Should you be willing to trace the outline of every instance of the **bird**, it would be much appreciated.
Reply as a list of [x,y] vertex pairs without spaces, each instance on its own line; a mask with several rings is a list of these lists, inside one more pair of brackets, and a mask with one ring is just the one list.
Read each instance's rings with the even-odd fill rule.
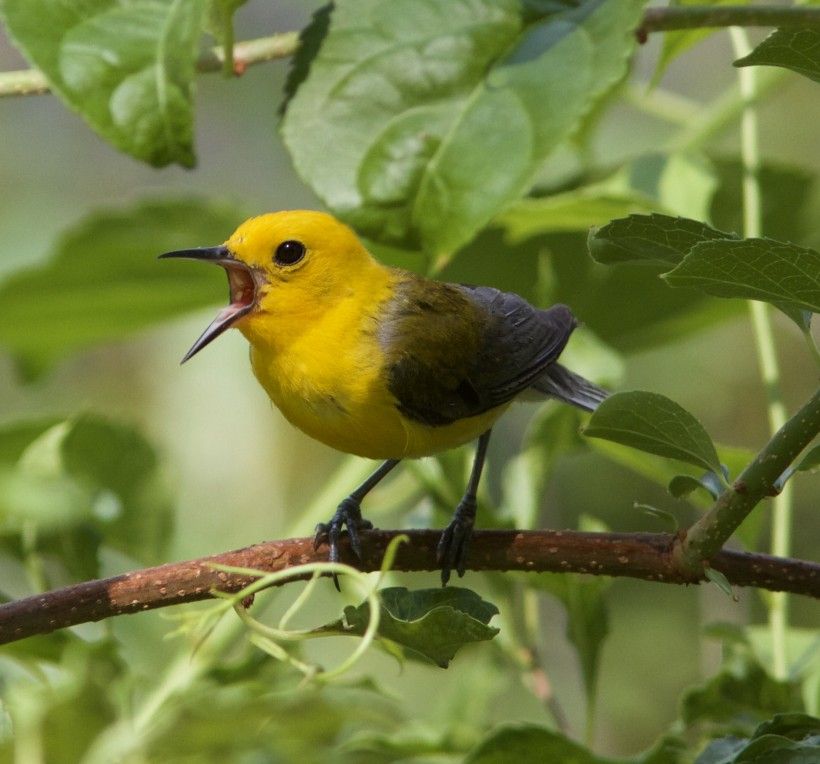
[[477,492],[493,425],[516,399],[553,398],[591,413],[608,395],[607,391],[556,362],[579,322],[565,304],[538,309],[516,294],[489,287],[442,282],[377,262],[350,226],[322,211],[286,210],[259,215],[244,221],[223,244],[166,252],[160,258],[182,258],[217,264],[227,272],[230,300],[181,359],[183,364],[232,326],[240,330],[250,344],[251,369],[273,403],[291,423],[311,437],[335,449],[382,462],[373,474],[341,501],[331,519],[315,528],[314,547],[327,543],[329,560],[340,561],[340,541],[346,529],[352,553],[362,558],[362,533],[374,527],[362,516],[361,501],[403,459],[421,458],[477,440],[477,448],[465,491],[437,545],[437,560],[445,586],[454,570],[464,576],[477,510]]

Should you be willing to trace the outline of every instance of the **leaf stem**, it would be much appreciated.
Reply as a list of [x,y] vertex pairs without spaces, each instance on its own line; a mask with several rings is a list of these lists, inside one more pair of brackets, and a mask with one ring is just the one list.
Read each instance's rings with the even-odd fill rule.
[[[741,155],[743,170],[742,186],[744,231],[745,237],[760,237],[762,233],[762,208],[759,175],[760,164],[758,119],[754,104],[757,88],[757,67],[745,67],[738,70],[740,92],[745,104],[741,118]],[[766,391],[770,432],[775,433],[785,424],[788,416],[781,389],[779,368],[769,306],[763,302],[751,301],[749,305],[761,377]],[[772,642],[774,675],[780,679],[786,679],[788,667],[786,636],[788,625],[788,599],[785,593],[775,593],[769,600],[769,624]],[[772,509],[771,554],[784,557],[789,556],[791,545],[791,530],[793,510],[792,485],[787,482],[782,491],[774,500]],[[741,57],[748,55],[752,48],[745,30],[733,27],[730,34],[735,55]]]

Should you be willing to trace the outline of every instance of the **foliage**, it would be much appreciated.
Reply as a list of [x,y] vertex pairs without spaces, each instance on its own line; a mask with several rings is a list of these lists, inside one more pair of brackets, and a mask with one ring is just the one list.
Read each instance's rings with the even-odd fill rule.
[[[811,316],[820,309],[820,200],[812,157],[793,165],[762,156],[745,120],[740,157],[712,137],[742,117],[734,89],[693,102],[661,89],[668,65],[694,66],[696,45],[716,32],[702,27],[665,33],[650,90],[635,65],[643,0],[337,0],[306,23],[279,98],[281,143],[310,192],[361,232],[380,259],[453,281],[493,284],[542,305],[566,301],[583,322],[561,360],[607,387],[666,387],[703,419],[660,391],[616,392],[591,416],[547,404],[536,411],[523,435],[515,409],[500,423],[502,451],[492,453],[478,522],[487,527],[657,528],[658,517],[679,532],[708,510],[763,446],[766,421],[786,409],[770,366],[764,380],[771,402],[768,412],[746,388],[746,346],[732,350],[747,299],[774,306],[790,318],[772,341],[756,332],[757,353],[786,359],[780,376],[795,400],[817,382]],[[678,653],[700,637],[697,608],[629,606],[630,587],[598,576],[472,573],[465,588],[412,588],[391,566],[393,550],[375,579],[336,563],[304,568],[308,582],[261,593],[271,579],[168,620],[148,613],[32,638],[0,648],[0,759],[69,762],[230,760],[234,761],[558,761],[649,764],[814,761],[820,754],[820,643],[767,594],[748,608],[748,624],[710,627],[721,643],[721,664],[705,676]],[[304,533],[331,508],[358,468],[345,465],[311,497],[323,467],[299,444],[270,453],[258,437],[230,447],[230,425],[242,419],[239,378],[201,377],[187,388],[145,332],[220,300],[221,274],[154,259],[162,251],[218,244],[247,213],[219,199],[232,181],[241,197],[265,165],[242,141],[224,135],[220,190],[198,198],[163,195],[105,171],[111,155],[89,171],[123,200],[84,213],[38,261],[38,252],[0,283],[0,345],[11,361],[0,373],[10,404],[0,410],[0,594],[6,600],[168,559],[187,543],[208,554],[230,529],[270,535],[271,513],[242,494],[292,481],[302,518],[287,533]],[[195,80],[216,54],[201,47],[213,37],[225,51],[223,70],[229,76],[250,64],[231,51],[238,0],[85,0],[4,0],[0,12],[7,34],[56,95],[116,151],[154,167],[195,165]],[[468,454],[456,451],[413,465],[373,499],[373,506],[414,526],[437,523],[463,490]],[[764,83],[820,81],[817,28],[784,25],[734,64]],[[272,89],[253,80],[253,100],[232,114],[224,87],[212,112],[248,131],[261,122],[266,148],[274,130]],[[174,452],[169,434],[212,387],[223,395],[182,451]],[[788,494],[793,479],[815,492],[820,446],[808,447],[770,488]],[[658,717],[650,668],[654,650],[679,701],[678,718]],[[765,505],[734,530],[747,550],[760,550]],[[232,502],[216,520],[195,503],[225,482]],[[320,573],[344,574],[342,599],[324,590]],[[627,103],[639,113],[629,124],[643,139],[637,147],[621,124]],[[645,137],[642,125],[660,114],[666,138]],[[728,54],[710,65],[731,76]],[[792,348],[792,337],[806,341],[807,359]],[[725,577],[710,569],[711,581],[731,592]],[[161,394],[180,383],[184,402]],[[721,351],[704,360],[715,336]]]

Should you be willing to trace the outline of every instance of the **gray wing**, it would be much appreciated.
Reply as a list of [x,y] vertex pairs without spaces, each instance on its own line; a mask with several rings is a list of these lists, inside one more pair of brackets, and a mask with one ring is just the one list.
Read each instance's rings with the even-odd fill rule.
[[471,378],[472,384],[484,392],[493,407],[507,402],[533,384],[560,355],[578,323],[567,305],[558,304],[546,310],[536,309],[518,295],[487,287],[460,286],[462,290],[474,301],[480,305],[487,318],[483,333],[482,344]]
[[[577,323],[569,308],[559,304],[547,310],[538,310],[517,295],[488,287],[476,287],[427,282],[422,294],[418,280],[410,279],[399,287],[397,296],[383,320],[380,335],[388,362],[388,387],[396,399],[398,408],[409,418],[434,426],[444,425],[460,419],[478,415],[509,401],[542,377],[559,356]],[[418,343],[418,337],[424,335],[424,343]]]

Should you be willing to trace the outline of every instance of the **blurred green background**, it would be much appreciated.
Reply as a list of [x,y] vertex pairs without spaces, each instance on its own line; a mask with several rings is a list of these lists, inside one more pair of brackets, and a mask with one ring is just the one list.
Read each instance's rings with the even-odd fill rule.
[[[181,368],[177,362],[214,313],[210,309],[156,328],[131,340],[75,354],[32,383],[22,382],[11,358],[0,353],[0,423],[24,418],[92,411],[137,425],[157,447],[174,492],[176,525],[167,560],[197,557],[293,533],[307,536],[318,518],[299,518],[304,507],[347,460],[289,427],[251,376],[246,341],[234,331]],[[114,151],[50,95],[4,99],[0,103],[0,278],[44,261],[60,234],[94,211],[124,208],[136,200],[201,195],[231,202],[249,214],[278,209],[321,206],[295,173],[275,129],[287,61],[253,67],[240,79],[198,76],[196,104],[197,168],[154,170]],[[610,589],[611,635],[603,648],[595,748],[602,753],[629,754],[646,747],[676,716],[679,692],[717,669],[719,644],[701,637],[701,624],[717,620],[744,623],[764,617],[757,593],[742,589],[733,603],[714,586],[680,588],[621,579]],[[757,449],[767,438],[765,399],[745,310],[722,322],[668,343],[625,354],[620,389],[646,389],[664,393],[697,415],[717,442]],[[548,718],[537,701],[484,643],[462,652],[447,671],[411,663],[402,669],[375,649],[357,669],[402,698],[406,715],[423,723],[446,714],[541,722]],[[614,530],[666,530],[632,506],[636,500],[674,511],[685,521],[693,512],[657,486],[591,452],[562,458],[549,486],[540,523],[544,527],[577,527],[580,515],[598,516]],[[595,163],[615,167],[642,153],[663,147],[673,134],[669,124],[634,104],[647,96],[660,38],[653,37],[637,56],[629,99],[621,99],[595,128],[590,146]],[[820,119],[816,85],[790,74],[760,108],[762,142],[767,159],[818,172],[817,125]],[[718,34],[672,64],[661,88],[704,103],[733,84],[736,75],[726,34]],[[584,694],[576,657],[565,637],[563,610],[547,597],[541,615],[545,668],[575,733],[584,729]],[[160,641],[173,627],[159,612],[122,618],[110,627],[130,646],[132,661],[141,653],[157,676],[175,653],[176,643]],[[787,402],[792,411],[814,390],[817,373],[795,328],[779,314],[775,318]],[[237,18],[237,39],[303,27],[317,3],[256,3],[241,9]],[[820,535],[816,514],[820,484],[812,478],[796,482],[795,557],[816,557]],[[498,475],[537,406],[518,406],[491,448],[491,494],[498,497]],[[378,511],[391,492],[410,478],[399,476],[368,500],[368,515],[384,528],[431,518],[424,506],[405,519]],[[737,124],[732,124],[709,140],[708,150],[728,156],[737,153]],[[793,597],[793,622],[799,626],[817,626],[816,604]],[[509,264],[500,256],[472,279],[504,284]],[[308,653],[329,663],[347,648],[330,640],[309,644]],[[328,584],[315,607],[316,614],[341,611],[341,601]],[[26,65],[5,39],[0,38],[0,67],[6,70]],[[394,576],[407,587],[437,586],[436,574]],[[105,574],[135,567],[127,558],[111,554],[104,558]],[[820,191],[814,189],[813,240],[820,244]],[[224,277],[213,273],[214,306],[224,300]],[[479,575],[469,573],[464,583],[480,591],[490,591]],[[90,639],[105,627],[91,625],[77,631]],[[470,281],[470,263],[463,263],[458,276]],[[190,246],[217,244],[193,239]]]

